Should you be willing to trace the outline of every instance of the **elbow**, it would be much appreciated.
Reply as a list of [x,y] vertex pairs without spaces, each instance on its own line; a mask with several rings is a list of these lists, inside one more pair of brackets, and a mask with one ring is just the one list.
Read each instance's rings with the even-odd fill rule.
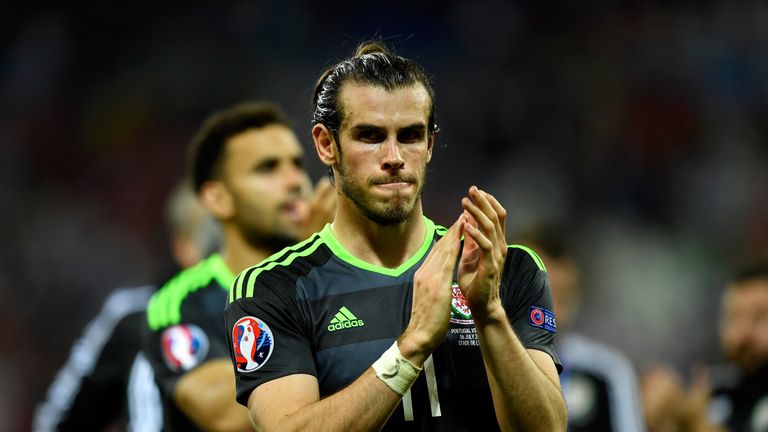
[[546,410],[546,415],[541,416],[541,424],[538,424],[531,428],[527,428],[527,430],[536,431],[566,431],[567,425],[567,410],[565,402],[562,396],[559,393]]
[[567,408],[564,400],[561,394],[556,400],[553,407],[553,426],[551,430],[556,431],[565,431],[567,427]]

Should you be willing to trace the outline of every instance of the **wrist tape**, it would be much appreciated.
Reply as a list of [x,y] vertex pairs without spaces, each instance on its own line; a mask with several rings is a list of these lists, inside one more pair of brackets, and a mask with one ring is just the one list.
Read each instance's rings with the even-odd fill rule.
[[381,357],[374,362],[372,366],[375,372],[377,377],[398,394],[403,396],[415,381],[422,369],[403,357],[395,341],[391,347],[383,353]]

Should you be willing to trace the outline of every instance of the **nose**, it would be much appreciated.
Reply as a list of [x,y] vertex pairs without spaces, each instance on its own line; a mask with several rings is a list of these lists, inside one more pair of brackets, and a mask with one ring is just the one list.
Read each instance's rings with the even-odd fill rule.
[[392,138],[382,143],[382,150],[384,154],[382,162],[382,168],[386,170],[398,170],[403,168],[405,163],[404,159],[402,157],[399,145],[396,139]]
[[293,192],[300,192],[308,183],[308,178],[305,170],[301,167],[294,164],[287,164],[284,174],[284,181],[287,189]]

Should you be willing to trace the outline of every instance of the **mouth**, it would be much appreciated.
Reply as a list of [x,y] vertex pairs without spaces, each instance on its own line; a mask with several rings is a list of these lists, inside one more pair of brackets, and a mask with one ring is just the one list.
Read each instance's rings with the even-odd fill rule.
[[400,189],[411,185],[416,183],[416,179],[409,177],[393,177],[391,178],[381,178],[373,179],[371,183],[373,186],[388,189]]
[[407,187],[411,185],[411,183],[407,182],[390,182],[388,183],[379,183],[374,185],[378,188],[380,188],[390,190],[399,190]]

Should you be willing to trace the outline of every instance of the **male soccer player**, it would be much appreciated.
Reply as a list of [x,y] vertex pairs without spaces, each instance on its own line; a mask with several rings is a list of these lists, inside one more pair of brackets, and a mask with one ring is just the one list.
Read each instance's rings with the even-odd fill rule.
[[450,229],[439,227],[423,216],[420,197],[435,138],[434,92],[425,73],[416,62],[391,54],[381,43],[363,44],[355,55],[323,72],[315,90],[313,138],[320,160],[332,169],[337,191],[336,219],[321,232],[240,273],[232,287],[226,312],[230,349],[237,379],[237,400],[248,407],[257,429],[267,431],[340,430],[522,430],[551,431],[564,430],[566,414],[558,379],[558,359],[552,345],[556,326],[546,274],[539,258],[529,249],[505,245],[505,209],[490,195],[473,186],[462,201],[463,213]]
[[[147,286],[117,289],[108,296],[100,313],[88,325],[82,337],[75,342],[68,361],[58,373],[43,402],[36,411],[33,426],[34,432],[101,430],[117,425],[121,430],[146,432],[159,431],[162,426],[162,412],[159,406],[159,396],[150,367],[141,352],[141,331],[144,327],[146,305],[156,286]],[[198,202],[189,182],[185,180],[175,185],[166,202],[166,216],[171,251],[176,262],[182,268],[190,267],[217,248],[219,240],[218,228]]]
[[296,136],[277,107],[262,103],[244,103],[214,114],[201,127],[191,143],[190,162],[194,186],[203,204],[221,224],[223,241],[221,250],[171,279],[150,300],[147,311],[148,329],[144,343],[144,351],[153,367],[163,397],[165,430],[244,430],[250,428],[247,413],[233,399],[234,381],[223,330],[223,307],[235,273],[321,228],[331,218],[335,201],[329,182],[321,183],[310,203],[308,175],[302,165],[303,151]]
[[642,386],[646,419],[649,431],[684,430],[693,430],[705,432],[720,432],[726,430],[737,432],[768,431],[768,262],[761,261],[736,270],[725,288],[720,304],[720,346],[729,364],[696,370],[691,385],[686,389],[682,378],[669,366],[656,366],[644,372]]
[[724,354],[731,363],[731,368],[717,368],[712,378],[713,392],[711,407],[713,420],[718,421],[734,431],[768,431],[768,262],[761,262],[743,268],[736,272],[727,286],[721,302],[720,342]]

